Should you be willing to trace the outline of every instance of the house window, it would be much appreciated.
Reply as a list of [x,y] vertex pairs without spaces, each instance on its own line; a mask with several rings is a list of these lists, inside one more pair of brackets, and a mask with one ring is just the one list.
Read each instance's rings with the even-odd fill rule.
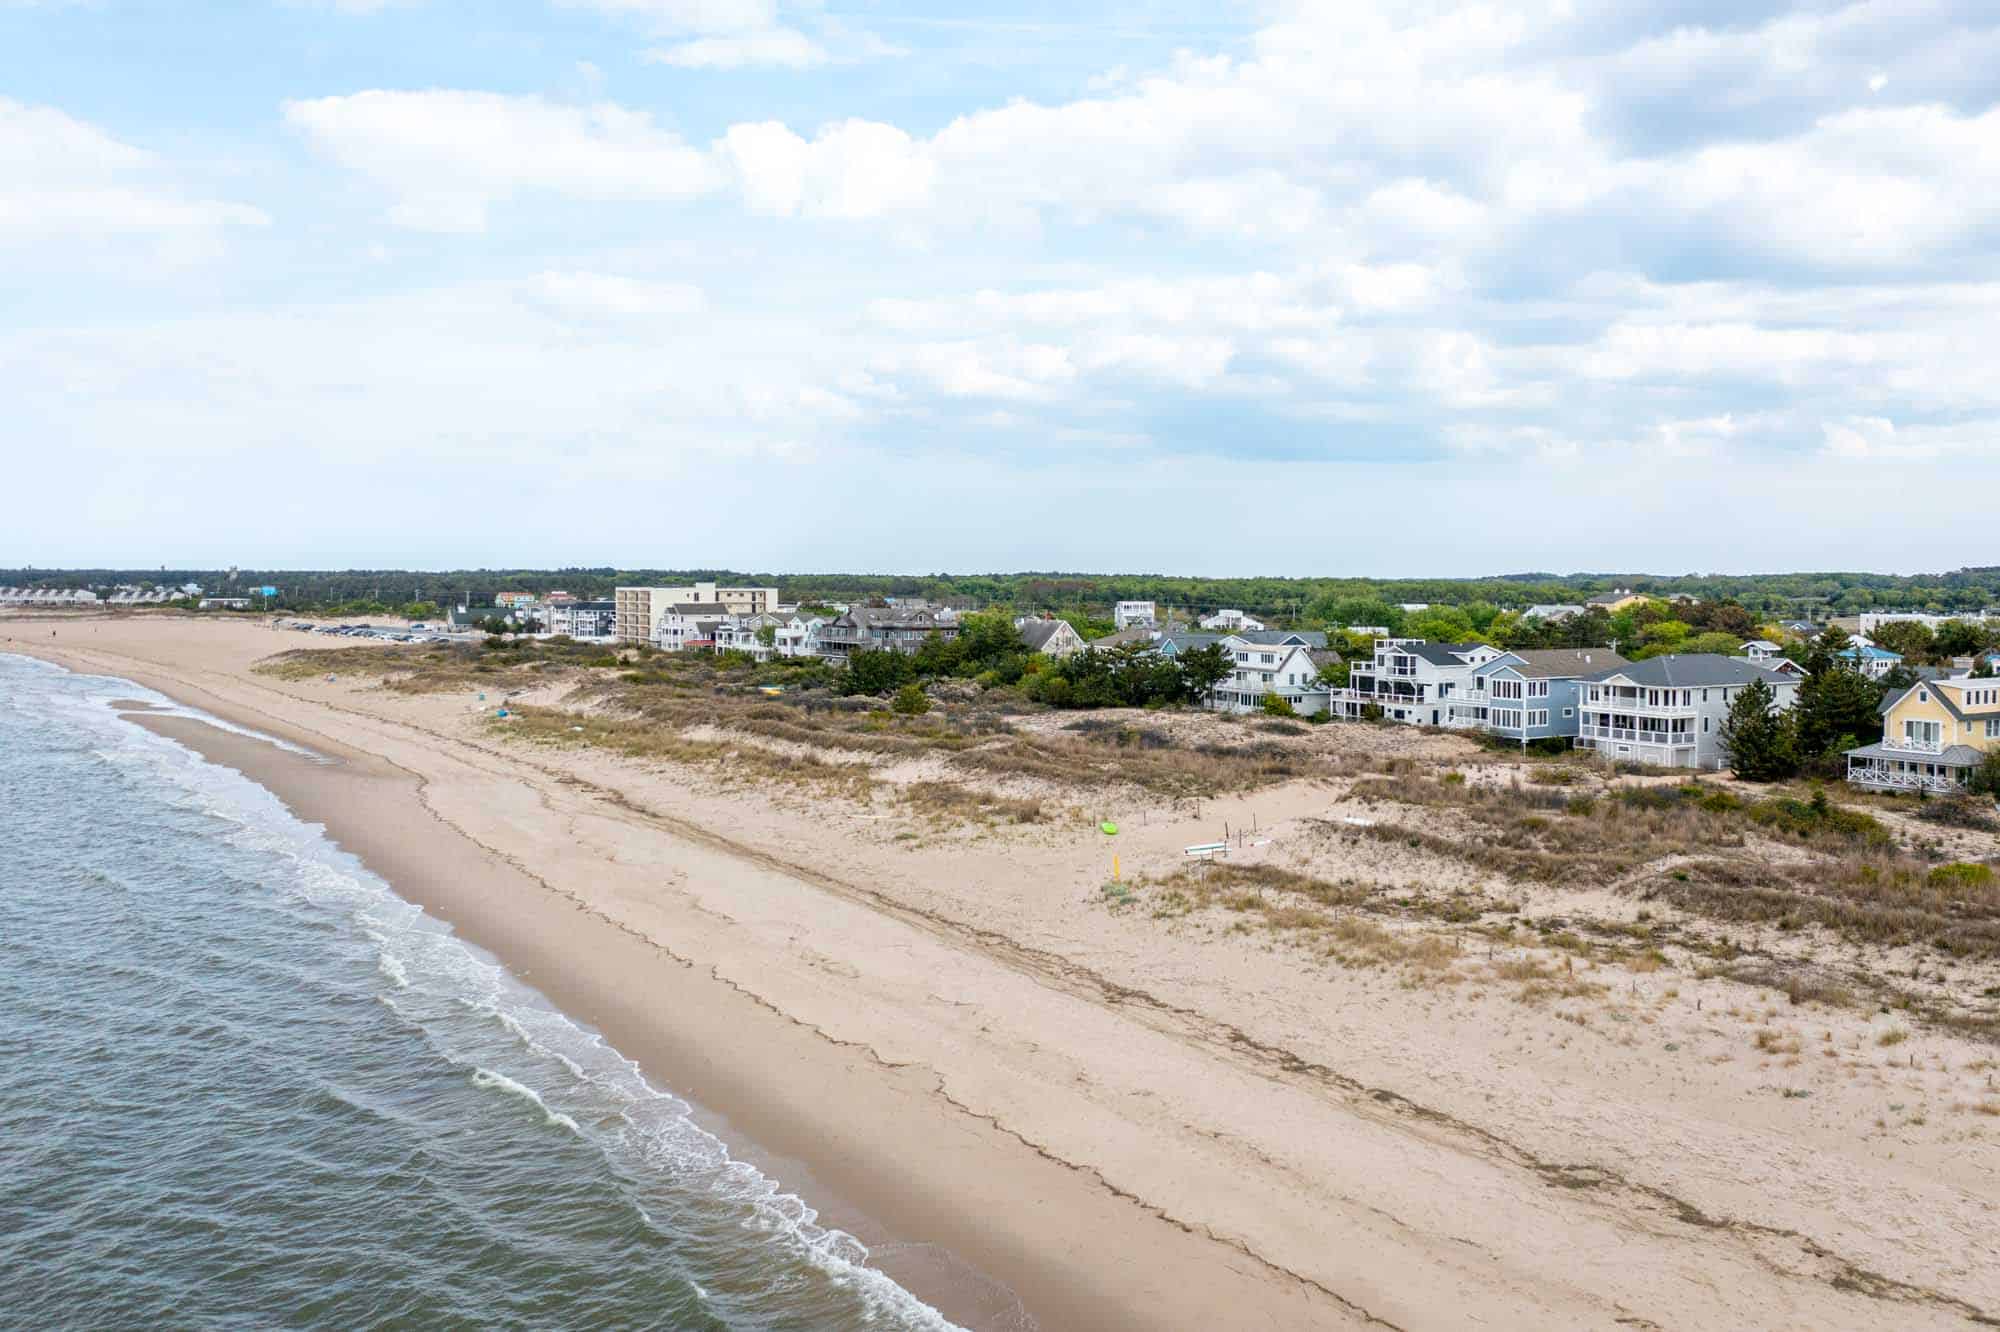
[[1933,721],[1905,720],[1904,725],[1904,739],[1935,745],[1941,741],[1941,724]]
[[1985,737],[1989,739],[2000,739],[2000,720],[1987,720],[1985,724]]
[[1575,708],[1566,707],[1562,710],[1564,718],[1569,718],[1575,715]]

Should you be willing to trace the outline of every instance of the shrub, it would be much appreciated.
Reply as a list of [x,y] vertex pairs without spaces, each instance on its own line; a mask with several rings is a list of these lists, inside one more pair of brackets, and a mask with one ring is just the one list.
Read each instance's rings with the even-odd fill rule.
[[1260,705],[1263,712],[1272,716],[1287,718],[1295,717],[1297,713],[1292,704],[1282,695],[1273,692],[1264,694]]
[[898,688],[891,704],[892,711],[902,715],[920,715],[929,711],[932,703],[921,686],[913,681]]
[[1948,891],[1961,891],[1992,886],[1995,880],[1995,874],[1991,867],[1983,863],[1955,862],[1932,868],[1926,878],[1930,886]]

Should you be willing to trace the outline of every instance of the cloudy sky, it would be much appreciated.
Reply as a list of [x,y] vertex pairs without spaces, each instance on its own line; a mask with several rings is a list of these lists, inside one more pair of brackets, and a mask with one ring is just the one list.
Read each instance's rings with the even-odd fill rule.
[[1248,574],[1468,574],[1530,570],[1936,569],[2000,561],[2000,12],[1992,0],[1487,0],[232,0],[0,0],[0,564],[590,565],[911,571],[1037,568]]

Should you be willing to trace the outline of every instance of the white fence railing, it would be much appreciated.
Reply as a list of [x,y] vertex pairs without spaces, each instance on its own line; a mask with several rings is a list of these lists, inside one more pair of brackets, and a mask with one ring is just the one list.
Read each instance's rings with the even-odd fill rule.
[[1961,783],[1953,776],[1860,765],[1850,766],[1847,780],[1852,785],[1874,789],[1921,790],[1948,792],[1960,789]]
[[1666,732],[1604,726],[1583,725],[1578,728],[1581,738],[1674,747],[1694,747],[1698,742],[1698,738],[1694,733]]

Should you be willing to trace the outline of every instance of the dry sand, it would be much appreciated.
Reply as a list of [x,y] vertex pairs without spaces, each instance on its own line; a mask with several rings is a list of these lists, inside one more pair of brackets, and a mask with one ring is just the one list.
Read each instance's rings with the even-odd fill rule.
[[[495,739],[470,696],[403,697],[348,680],[288,683],[250,673],[256,659],[312,641],[252,625],[150,617],[0,623],[0,643],[125,679],[336,757],[329,768],[169,719],[146,718],[248,772],[576,1016],[597,1025],[657,1080],[713,1109],[844,1205],[896,1243],[942,1245],[968,1268],[898,1273],[969,1320],[995,1281],[1016,1291],[1042,1327],[1947,1327],[2000,1312],[1995,1120],[1962,1111],[1992,1080],[1991,1050],[1928,1031],[1884,1051],[1873,1014],[1783,1007],[1783,998],[1729,981],[1619,974],[1589,1006],[1523,1006],[1494,986],[1422,987],[1391,969],[1346,969],[1299,956],[1268,936],[1104,907],[1109,844],[1080,823],[973,836],[708,776]],[[1186,844],[1253,823],[1266,843],[1245,855],[1441,885],[1467,871],[1395,845],[1319,846],[1305,819],[1350,811],[1326,785],[1297,781],[1190,815],[1111,803],[1126,874],[1167,874]],[[1750,1039],[1766,1027],[1782,1034],[1775,1053]]]

